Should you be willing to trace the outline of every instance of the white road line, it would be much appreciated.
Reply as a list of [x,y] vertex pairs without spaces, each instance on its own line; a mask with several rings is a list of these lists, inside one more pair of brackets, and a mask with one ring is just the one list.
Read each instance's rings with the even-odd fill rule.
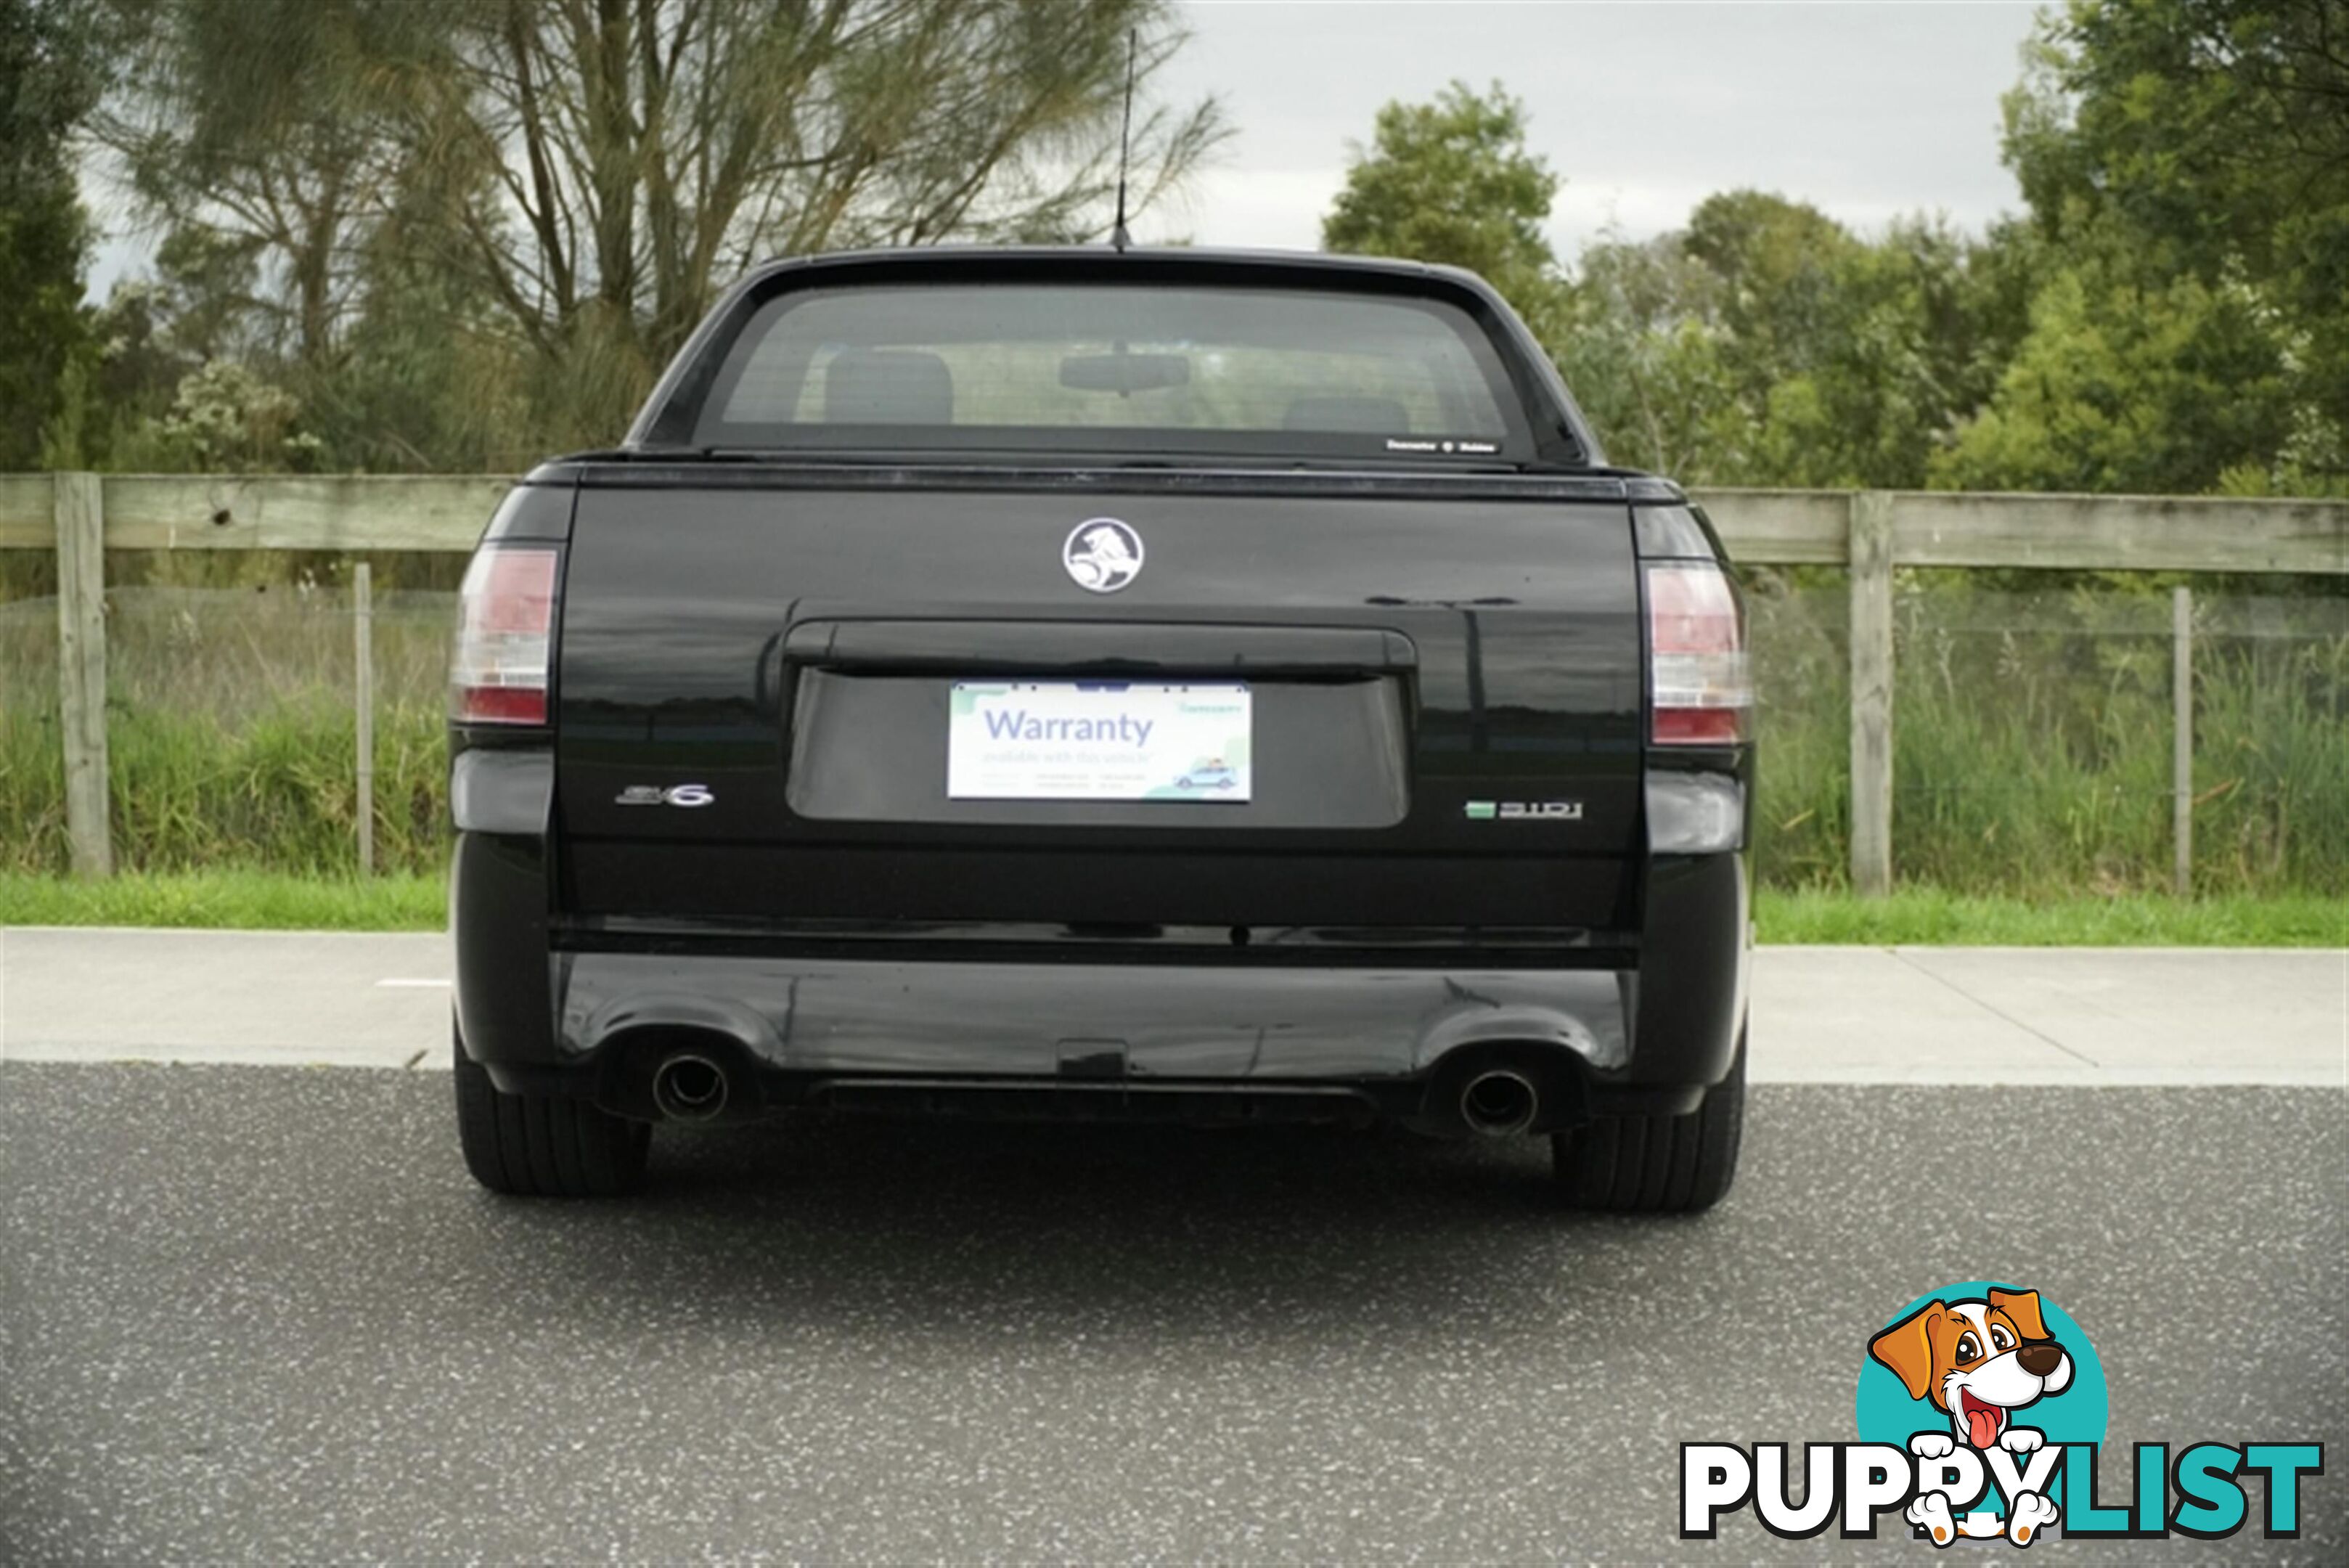
[[[2198,1064],[2095,1066],[2083,1064],[1984,1064],[1974,1067],[1806,1058],[1803,1052],[1757,1052],[1748,1079],[1757,1086],[1838,1085],[1878,1087],[1968,1087],[2029,1086],[2103,1088],[2276,1086],[2340,1089],[2349,1086],[2349,1072],[2320,1064],[2246,1061],[2228,1065]],[[0,1050],[0,1063],[142,1064],[200,1066],[218,1065],[446,1071],[450,1062],[445,1045],[421,1051],[407,1039],[334,1046],[60,1041],[8,1041]]]
[[450,989],[453,981],[447,979],[423,978],[385,978],[374,981],[377,988]]
[[1755,1085],[1841,1085],[1868,1086],[2220,1087],[2225,1086],[2289,1086],[2341,1089],[2349,1086],[2349,1072],[2318,1065],[2247,1062],[2235,1065],[2112,1066],[2018,1064],[1986,1068],[1970,1073],[1943,1066],[1911,1067],[1872,1063],[1780,1061],[1765,1064],[1756,1061],[1749,1066],[1748,1081]]
[[189,1044],[98,1043],[47,1040],[9,1042],[0,1052],[0,1064],[143,1064],[181,1066],[264,1066],[290,1069],[351,1068],[390,1070],[446,1068],[450,1064],[445,1043],[437,1053],[405,1043],[320,1047],[316,1045],[267,1047]]

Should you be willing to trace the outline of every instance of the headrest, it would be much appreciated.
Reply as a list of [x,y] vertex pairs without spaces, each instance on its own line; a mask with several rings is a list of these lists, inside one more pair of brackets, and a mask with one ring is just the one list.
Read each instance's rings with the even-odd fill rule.
[[932,352],[859,349],[843,352],[832,360],[825,371],[825,419],[828,423],[950,425],[954,417],[953,379],[943,358]]

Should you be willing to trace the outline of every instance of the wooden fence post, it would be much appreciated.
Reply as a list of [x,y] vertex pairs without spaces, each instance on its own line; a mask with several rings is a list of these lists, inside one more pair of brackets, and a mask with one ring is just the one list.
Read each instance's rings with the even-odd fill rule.
[[372,652],[372,598],[370,565],[363,561],[355,565],[353,583],[355,619],[357,768],[357,822],[358,869],[361,877],[372,877],[375,867],[374,799],[374,670]]
[[1848,525],[1850,685],[1850,877],[1855,892],[1865,897],[1883,896],[1890,889],[1892,871],[1893,734],[1892,494],[1880,492],[1858,492],[1851,495]]
[[2182,898],[2191,894],[2193,782],[2192,599],[2190,587],[2180,586],[2173,589],[2173,782],[2174,893]]
[[101,877],[113,872],[106,711],[107,681],[103,492],[98,475],[90,472],[61,472],[54,474],[54,517],[58,581],[60,720],[65,778],[65,803],[72,871],[80,877]]

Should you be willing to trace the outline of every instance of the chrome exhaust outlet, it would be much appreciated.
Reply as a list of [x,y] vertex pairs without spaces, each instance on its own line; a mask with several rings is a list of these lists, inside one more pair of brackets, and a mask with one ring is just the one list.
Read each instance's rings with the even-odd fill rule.
[[693,1121],[712,1119],[723,1110],[730,1096],[730,1081],[723,1066],[705,1055],[681,1052],[664,1060],[653,1076],[653,1097],[663,1116],[678,1120]]
[[1496,1068],[1485,1071],[1469,1079],[1462,1092],[1459,1109],[1463,1119],[1472,1131],[1485,1136],[1504,1137],[1523,1133],[1533,1126],[1539,1109],[1539,1092],[1528,1078],[1516,1071]]

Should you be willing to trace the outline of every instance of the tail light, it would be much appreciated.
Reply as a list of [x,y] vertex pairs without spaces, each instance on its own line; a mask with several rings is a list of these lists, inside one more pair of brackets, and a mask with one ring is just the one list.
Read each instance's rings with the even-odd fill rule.
[[457,722],[541,726],[548,722],[549,665],[558,558],[553,549],[494,548],[483,549],[473,557],[461,587],[459,625],[450,676],[450,714]]
[[1745,741],[1753,701],[1749,664],[1739,607],[1728,578],[1718,566],[1709,562],[1652,564],[1647,569],[1647,608],[1651,659],[1651,742],[1660,745],[1723,745]]

